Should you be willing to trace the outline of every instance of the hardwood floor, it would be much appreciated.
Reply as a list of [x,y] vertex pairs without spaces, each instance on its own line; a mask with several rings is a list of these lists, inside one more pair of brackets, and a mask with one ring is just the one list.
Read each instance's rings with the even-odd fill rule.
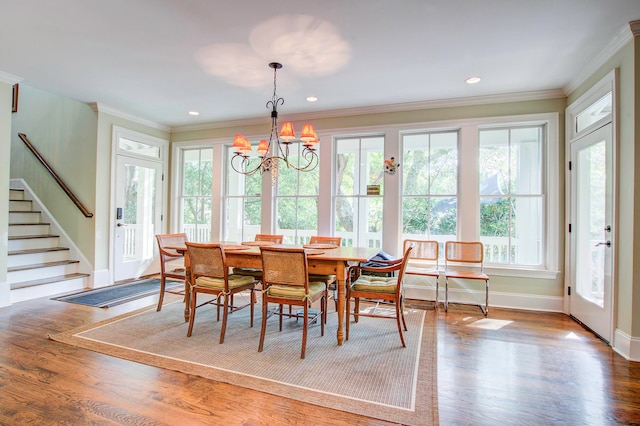
[[[47,335],[98,321],[141,307],[155,304],[158,297],[150,297],[106,310],[45,299],[19,303],[0,310],[0,425],[85,425],[89,424],[162,425],[386,425],[377,420],[319,407],[196,377],[118,359],[48,340]],[[627,362],[596,337],[563,314],[520,311],[492,308],[486,321],[476,306],[450,305],[449,312],[438,311],[438,377],[422,380],[437,380],[440,421],[442,425],[551,424],[640,424],[640,363]]]

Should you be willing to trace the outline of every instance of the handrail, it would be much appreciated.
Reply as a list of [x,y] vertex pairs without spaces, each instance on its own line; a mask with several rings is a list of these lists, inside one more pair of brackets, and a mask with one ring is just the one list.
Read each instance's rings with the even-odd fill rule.
[[18,133],[20,138],[29,149],[37,158],[67,195],[70,198],[83,214],[87,218],[93,217],[93,213],[89,212],[70,189],[67,186],[42,156],[39,152],[31,143],[27,138],[26,134]]

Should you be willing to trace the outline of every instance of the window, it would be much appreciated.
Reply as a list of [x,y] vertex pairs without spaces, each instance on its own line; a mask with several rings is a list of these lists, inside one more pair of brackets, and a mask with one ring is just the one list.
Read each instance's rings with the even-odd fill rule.
[[348,137],[336,139],[336,145],[335,168],[336,172],[335,197],[335,235],[343,238],[344,245],[351,246],[381,247],[383,211],[382,197],[384,188],[384,136],[369,136],[367,137]]
[[443,243],[448,240],[455,240],[457,233],[457,219],[458,139],[458,131],[448,131],[444,132],[425,132],[402,135],[403,158],[402,163],[403,184],[402,197],[402,239],[434,239]]
[[201,149],[187,149],[183,151],[182,160],[182,182],[180,199],[181,219],[181,228],[187,234],[190,241],[201,242],[207,242],[211,240],[212,184],[212,163],[213,151],[210,147]]
[[240,242],[253,240],[256,234],[260,233],[261,229],[261,215],[262,175],[258,172],[251,176],[244,175],[233,171],[230,162],[233,155],[233,149],[230,147],[226,147],[227,159],[227,173],[224,200],[224,235],[223,240],[228,241]]
[[545,220],[542,174],[543,167],[542,156],[544,125],[527,127],[511,127],[484,129],[479,129],[479,159],[480,239],[485,245],[485,262],[494,263],[539,266],[543,265],[543,232]]
[[[319,166],[311,171],[299,172],[295,169],[286,167],[281,161],[278,169],[276,203],[276,234],[284,234],[284,242],[302,244],[307,243],[311,235],[317,235],[318,222]],[[303,146],[299,143],[289,145],[290,153],[289,159],[296,165],[307,163],[303,160],[299,161]]]

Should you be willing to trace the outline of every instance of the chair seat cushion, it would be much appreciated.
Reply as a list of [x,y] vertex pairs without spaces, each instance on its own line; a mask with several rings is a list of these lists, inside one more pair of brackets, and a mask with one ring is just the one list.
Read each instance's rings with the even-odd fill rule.
[[429,276],[436,277],[440,275],[440,271],[438,269],[426,267],[407,266],[406,270],[405,271],[406,274],[419,275]]
[[233,270],[233,274],[249,276],[253,277],[260,278],[262,277],[263,273],[261,269],[245,268],[235,268],[234,266]]
[[[219,278],[203,277],[199,277],[196,281],[196,286],[209,288],[213,289],[217,289],[224,290],[225,284],[224,279]],[[233,289],[251,284],[254,280],[252,276],[232,275],[228,276],[229,285],[229,289]]]
[[[302,300],[305,296],[304,287],[300,286],[274,285],[271,285],[268,289],[269,296],[282,297]],[[309,287],[309,296],[313,299],[320,293],[325,291],[327,285],[323,282],[316,281],[312,282],[309,282],[308,289]]]
[[313,274],[309,274],[309,281],[320,281],[331,282],[336,280],[336,275],[331,275]]
[[387,293],[394,294],[397,290],[397,277],[388,277],[374,276],[362,275],[350,286],[353,291]]

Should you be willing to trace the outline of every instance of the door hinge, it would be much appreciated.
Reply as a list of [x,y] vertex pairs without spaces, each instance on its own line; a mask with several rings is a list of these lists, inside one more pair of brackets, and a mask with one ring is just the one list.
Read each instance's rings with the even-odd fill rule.
[[162,173],[161,178],[162,181],[164,181],[164,173]]
[[568,232],[571,233],[572,231],[572,225],[570,224],[568,224]]
[[568,163],[568,168],[570,172],[572,169],[572,163],[570,160]]
[[164,219],[164,218],[162,214],[161,215],[161,223]]
[[568,290],[568,296],[571,296],[571,288],[569,285]]

